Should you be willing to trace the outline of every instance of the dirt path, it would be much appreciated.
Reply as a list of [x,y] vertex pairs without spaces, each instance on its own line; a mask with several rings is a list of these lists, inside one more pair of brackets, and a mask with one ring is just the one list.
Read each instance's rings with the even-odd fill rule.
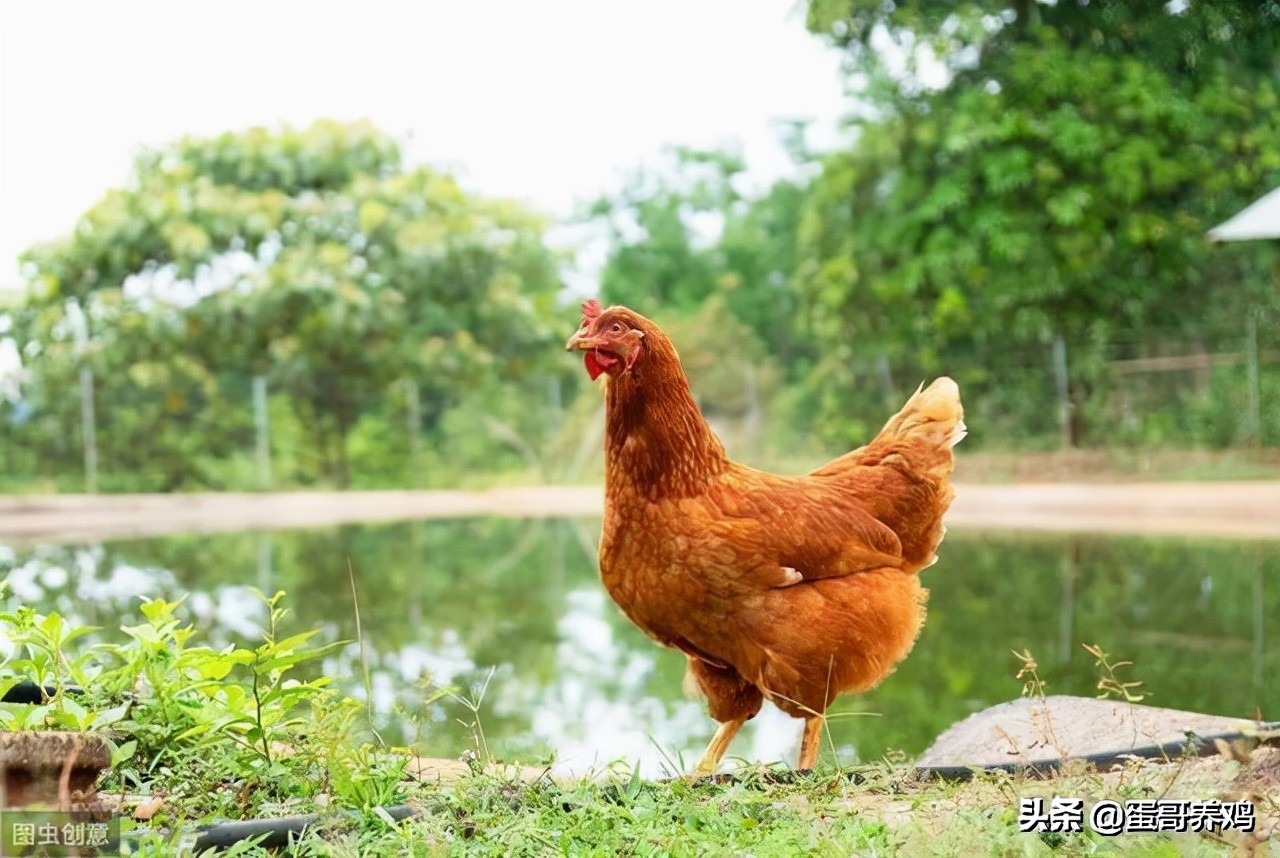
[[[0,497],[0,543],[19,544],[134,538],[180,533],[299,528],[362,522],[453,518],[486,515],[526,517],[595,516],[601,512],[602,496],[599,488],[552,486],[501,489],[482,492],[428,491],[331,492],[23,496]],[[947,522],[953,528],[1194,535],[1280,540],[1280,482],[1181,483],[961,485]]]

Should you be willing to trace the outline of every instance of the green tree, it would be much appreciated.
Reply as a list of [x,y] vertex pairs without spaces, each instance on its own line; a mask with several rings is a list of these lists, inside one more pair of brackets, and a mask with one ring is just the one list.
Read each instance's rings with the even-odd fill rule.
[[[558,261],[542,240],[546,222],[513,202],[467,195],[451,177],[426,168],[405,168],[395,142],[368,124],[321,121],[304,130],[254,130],[207,139],[190,138],[138,157],[131,186],[110,192],[86,213],[68,238],[31,249],[24,257],[30,288],[15,329],[36,389],[52,390],[85,360],[96,360],[100,396],[116,397],[116,382],[139,377],[141,360],[155,365],[147,378],[170,394],[181,377],[211,396],[218,386],[264,374],[272,391],[286,399],[316,453],[317,473],[294,475],[350,484],[349,437],[363,416],[386,404],[392,385],[415,384],[422,390],[423,430],[434,431],[442,416],[471,389],[483,383],[509,390],[556,373]],[[211,444],[209,433],[139,414],[138,431],[151,433],[151,450],[167,435],[182,435],[174,453],[191,462],[190,445]],[[137,443],[104,427],[105,459]],[[190,468],[165,482],[206,481]],[[67,320],[85,319],[78,340]]]
[[790,367],[803,353],[795,341],[792,319],[798,306],[790,280],[800,263],[798,234],[808,196],[807,184],[784,179],[776,182],[761,196],[728,215],[718,247],[718,254],[723,270],[719,283],[730,311],[752,330],[784,367]]
[[607,223],[612,248],[601,278],[602,296],[606,302],[624,304],[645,312],[660,308],[681,313],[693,313],[716,288],[722,270],[714,251],[717,227],[727,211],[741,200],[732,182],[746,166],[740,157],[732,153],[676,148],[666,153],[666,158],[656,167],[635,172],[617,196],[596,201],[588,214]]
[[[1276,7],[1273,3],[1196,2],[1177,13],[1163,3],[903,2],[886,4],[867,0],[816,0],[810,5],[809,26],[846,47],[864,98],[852,146],[827,157],[802,228],[805,258],[796,277],[829,360],[848,363],[851,351],[908,354],[925,370],[981,367],[970,380],[971,404],[997,421],[1010,405],[990,367],[1024,362],[1028,349],[1061,338],[1071,346],[1071,394],[1078,418],[1099,380],[1108,344],[1117,333],[1165,332],[1205,317],[1186,313],[1212,288],[1216,302],[1237,308],[1266,298],[1248,272],[1261,264],[1223,265],[1203,239],[1204,230],[1280,180],[1280,99],[1277,95]],[[931,63],[949,69],[946,86],[930,90],[921,71]],[[907,60],[891,68],[892,42]],[[1083,440],[1085,427],[1077,419],[1072,439]],[[851,373],[835,370],[837,380],[852,384]]]
[[[612,247],[600,280],[605,301],[627,304],[643,311],[690,318],[700,314],[713,298],[717,312],[727,311],[748,328],[769,354],[789,365],[797,353],[790,320],[797,306],[789,281],[798,263],[797,235],[807,196],[807,182],[781,179],[757,196],[747,196],[737,189],[746,164],[733,152],[677,149],[658,167],[638,172],[617,197],[597,202],[591,214],[608,222]],[[797,165],[814,160],[804,143],[805,123],[788,123],[783,139]]]

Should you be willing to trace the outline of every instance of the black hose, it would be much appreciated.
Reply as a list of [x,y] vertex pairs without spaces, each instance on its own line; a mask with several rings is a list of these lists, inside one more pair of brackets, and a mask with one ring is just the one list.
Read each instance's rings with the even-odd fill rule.
[[[1216,741],[1231,742],[1251,738],[1251,734],[1232,732],[1201,736],[1190,733],[1183,739],[1121,751],[1100,752],[1068,759],[1086,762],[1101,772],[1133,758],[1152,759],[1171,759],[1186,755],[1209,756],[1217,751]],[[916,771],[925,776],[950,781],[967,781],[976,774],[1000,772],[1038,776],[1047,776],[1059,770],[1064,761],[1057,759],[1025,763],[1015,762],[1008,763],[966,766],[917,766]],[[1259,724],[1259,732],[1269,733],[1280,729],[1280,722]]]
[[[1168,760],[1187,755],[1208,756],[1216,752],[1218,740],[1229,742],[1256,738],[1255,733],[1233,732],[1201,736],[1189,732],[1183,739],[1120,751],[1109,751],[1069,757],[1068,761],[1083,761],[1101,772],[1134,758]],[[1001,772],[1041,777],[1051,775],[1062,768],[1063,760],[1053,759],[1040,761],[977,765],[933,766],[917,765],[913,771],[922,776],[957,782],[971,780],[975,775]],[[711,775],[707,781],[718,784],[736,784],[752,780],[771,785],[789,784],[812,773],[812,770],[781,769],[753,772],[745,778],[733,773]],[[1280,744],[1280,722],[1258,724],[1257,733],[1268,734],[1263,741],[1269,744]],[[841,773],[855,783],[864,783],[867,779],[863,771],[848,769]]]
[[[47,702],[58,694],[58,688],[50,686],[42,686],[28,680],[24,680],[12,685],[0,698],[0,702],[20,704],[41,704]],[[83,690],[77,686],[64,686],[62,691],[68,695],[79,696],[83,694]]]
[[[225,849],[245,840],[260,838],[256,843],[263,848],[279,848],[288,846],[301,838],[310,827],[319,822],[336,819],[336,816],[312,815],[220,823],[199,829],[191,850],[197,855],[208,849]],[[414,815],[417,811],[413,807],[402,805],[382,809],[396,822]]]

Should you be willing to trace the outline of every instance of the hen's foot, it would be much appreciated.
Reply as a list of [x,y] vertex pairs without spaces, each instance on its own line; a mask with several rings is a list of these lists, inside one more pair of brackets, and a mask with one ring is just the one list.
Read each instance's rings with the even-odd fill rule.
[[721,723],[701,759],[692,773],[693,778],[714,775],[733,738],[745,722],[745,718]]

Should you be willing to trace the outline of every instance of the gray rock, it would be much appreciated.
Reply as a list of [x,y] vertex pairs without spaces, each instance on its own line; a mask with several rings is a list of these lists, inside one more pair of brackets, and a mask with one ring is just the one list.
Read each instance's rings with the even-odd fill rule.
[[1023,698],[994,706],[970,716],[946,729],[924,753],[918,764],[924,767],[995,766],[1057,763],[1065,754],[1066,759],[1106,754],[1123,754],[1139,748],[1184,742],[1189,731],[1201,737],[1252,731],[1258,726],[1253,721],[1113,701],[1060,695],[1039,699]]

